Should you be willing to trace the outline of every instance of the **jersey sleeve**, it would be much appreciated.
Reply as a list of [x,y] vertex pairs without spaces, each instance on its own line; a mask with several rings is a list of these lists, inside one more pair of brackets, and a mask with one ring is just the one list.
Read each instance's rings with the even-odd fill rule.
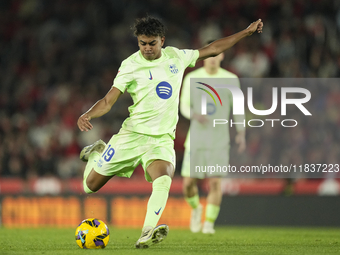
[[131,65],[128,61],[123,61],[119,69],[116,77],[113,82],[113,87],[115,87],[121,91],[123,94],[125,90],[132,82],[133,80],[133,73]]
[[179,50],[179,53],[186,67],[194,67],[199,56],[199,52],[198,50],[182,49],[184,50]]
[[186,49],[179,49],[175,47],[166,47],[166,51],[172,54],[175,54],[177,58],[178,58],[182,61],[184,68],[190,67],[194,67],[199,56],[199,52],[198,50]]

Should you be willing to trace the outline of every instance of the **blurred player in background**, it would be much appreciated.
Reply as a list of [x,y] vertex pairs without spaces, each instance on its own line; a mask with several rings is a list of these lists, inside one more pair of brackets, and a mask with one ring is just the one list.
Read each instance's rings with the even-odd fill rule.
[[[220,173],[210,174],[199,172],[190,171],[190,159],[198,165],[207,165],[207,157],[212,158],[221,166],[229,166],[229,150],[230,144],[229,125],[222,125],[222,131],[212,133],[210,128],[207,128],[207,123],[211,123],[210,119],[214,119],[214,115],[229,120],[232,107],[232,99],[230,91],[225,89],[218,90],[219,95],[223,94],[222,98],[229,98],[228,102],[223,101],[223,107],[216,107],[214,103],[207,101],[207,115],[202,115],[196,112],[194,105],[196,100],[190,100],[190,78],[228,78],[228,84],[240,87],[239,79],[236,75],[220,67],[224,56],[223,52],[215,57],[205,58],[203,67],[191,72],[184,78],[180,102],[180,110],[182,115],[186,118],[191,120],[190,128],[184,145],[185,149],[181,174],[184,178],[183,185],[183,191],[185,199],[192,209],[190,225],[190,230],[195,233],[201,231],[207,234],[215,234],[214,223],[218,216],[222,199],[221,178],[224,176]],[[201,222],[203,207],[200,203],[198,190],[197,181],[208,177],[209,190],[207,198],[207,203],[203,228]],[[200,136],[207,137],[207,132],[209,135],[209,139],[204,139],[207,143],[196,146],[190,150],[190,132],[194,127],[197,131],[201,130],[204,132]],[[235,140],[239,147],[237,152],[242,152],[246,149],[245,132],[245,127],[242,125],[235,125],[237,132]],[[193,98],[200,98],[202,90],[191,90]],[[234,117],[235,122],[240,123],[244,122],[244,116],[236,115]],[[208,45],[213,42],[209,40]]]
[[169,229],[165,224],[157,226],[166,204],[175,168],[175,162],[174,142],[176,125],[178,120],[178,106],[179,96],[184,70],[189,66],[194,66],[196,62],[217,55],[231,47],[240,40],[256,32],[262,33],[263,24],[260,20],[250,23],[249,27],[231,36],[220,39],[209,45],[198,50],[182,50],[172,47],[162,48],[165,40],[165,27],[157,18],[147,17],[136,20],[134,27],[134,33],[138,41],[139,50],[123,61],[111,88],[105,97],[96,102],[88,111],[79,117],[77,124],[81,131],[88,131],[92,129],[91,119],[99,117],[107,113],[125,90],[130,93],[134,104],[129,107],[130,116],[124,122],[118,134],[114,135],[107,144],[100,140],[86,147],[81,151],[80,158],[88,162],[85,168],[83,185],[86,193],[92,193],[98,191],[112,176],[130,177],[137,166],[141,164],[145,172],[146,181],[152,182],[152,193],[148,202],[147,211],[141,236],[136,243],[136,248],[146,248],[161,241],[167,236]]

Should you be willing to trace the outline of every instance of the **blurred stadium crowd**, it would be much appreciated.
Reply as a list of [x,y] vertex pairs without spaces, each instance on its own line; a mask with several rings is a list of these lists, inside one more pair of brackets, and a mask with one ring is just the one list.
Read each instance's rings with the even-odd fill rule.
[[[166,44],[180,48],[198,48],[209,39],[230,35],[247,27],[253,21],[261,17],[265,25],[263,34],[247,38],[225,53],[223,67],[235,72],[241,77],[255,77],[334,78],[340,75],[340,1],[304,0],[252,0],[226,1],[204,0],[145,1],[89,0],[1,0],[0,5],[0,177],[18,177],[26,179],[45,176],[65,178],[82,176],[84,164],[78,158],[81,148],[101,138],[106,141],[117,132],[128,113],[127,107],[132,104],[128,93],[123,94],[110,112],[101,118],[93,120],[94,130],[81,134],[76,125],[78,117],[109,90],[122,60],[139,49],[130,27],[136,18],[148,14],[161,18],[168,28]],[[232,151],[232,164],[242,159],[250,165],[285,162],[297,164],[304,163],[328,163],[340,159],[340,85],[336,84],[325,88],[311,87],[311,93],[318,95],[312,119],[305,120],[298,116],[299,124],[295,129],[284,130],[280,127],[261,129],[252,128],[247,131],[247,152],[241,156]],[[189,122],[181,118],[178,126],[176,143],[177,155],[177,175],[180,171],[184,141]],[[254,99],[263,103],[269,100],[260,96]]]

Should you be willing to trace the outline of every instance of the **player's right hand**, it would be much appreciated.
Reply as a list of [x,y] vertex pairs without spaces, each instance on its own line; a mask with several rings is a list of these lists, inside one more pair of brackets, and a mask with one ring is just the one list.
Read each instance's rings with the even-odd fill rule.
[[92,129],[93,127],[91,123],[90,124],[91,117],[86,113],[84,113],[84,114],[80,116],[77,122],[77,124],[80,130],[83,131],[88,131]]

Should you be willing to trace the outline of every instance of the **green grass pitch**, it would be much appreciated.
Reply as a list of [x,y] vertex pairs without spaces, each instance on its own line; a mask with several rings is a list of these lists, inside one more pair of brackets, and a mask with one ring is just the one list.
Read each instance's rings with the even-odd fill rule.
[[136,229],[116,229],[110,225],[110,240],[108,245],[105,249],[99,250],[84,250],[79,248],[74,240],[75,229],[44,228],[32,229],[12,229],[0,228],[0,255],[15,254],[27,254],[62,255],[69,254],[76,255],[80,254],[85,255],[93,254],[97,255],[104,254],[149,254],[193,254],[197,255],[202,254],[288,254],[304,254],[308,255],[315,254],[340,254],[340,229],[334,228],[294,228],[272,227],[217,227],[215,235],[193,234],[188,230],[170,229],[169,235],[164,242],[146,249],[140,250],[134,248],[134,244],[140,234],[140,230]]

